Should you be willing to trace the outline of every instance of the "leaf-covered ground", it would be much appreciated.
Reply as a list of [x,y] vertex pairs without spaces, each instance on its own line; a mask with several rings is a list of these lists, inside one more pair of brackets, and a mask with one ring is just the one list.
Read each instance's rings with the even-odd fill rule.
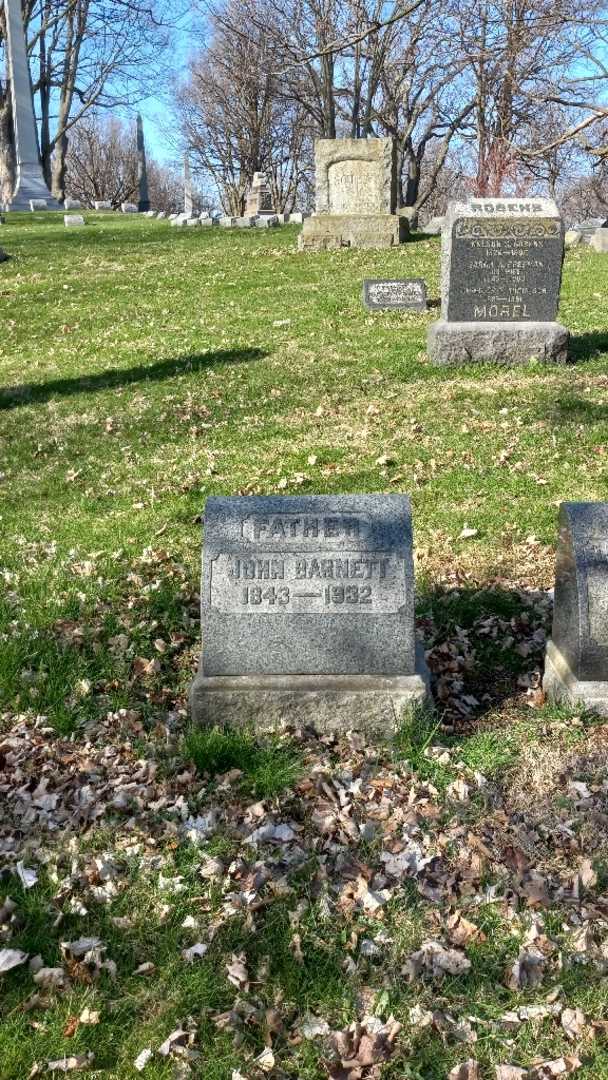
[[[550,626],[556,510],[560,500],[606,498],[608,345],[605,311],[608,259],[578,247],[566,256],[561,319],[573,332],[573,365],[563,368],[433,370],[424,356],[425,325],[438,314],[370,314],[360,303],[362,277],[424,276],[437,299],[439,241],[418,237],[398,251],[298,255],[293,226],[269,232],[180,231],[146,220],[89,214],[87,230],[65,230],[60,214],[12,216],[0,239],[12,259],[0,265],[3,335],[0,344],[0,1078],[82,1071],[91,1076],[369,1080],[608,1078],[608,729],[596,719],[548,706],[540,689],[544,641]],[[380,745],[288,729],[264,744],[252,734],[190,732],[184,701],[200,648],[198,613],[200,516],[207,493],[386,491],[411,494],[416,538],[419,629],[433,676],[436,712],[407,717],[397,738]]]

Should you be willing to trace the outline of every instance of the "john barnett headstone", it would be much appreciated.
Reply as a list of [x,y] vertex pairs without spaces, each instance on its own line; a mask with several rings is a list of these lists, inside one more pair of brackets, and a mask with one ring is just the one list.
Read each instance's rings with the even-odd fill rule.
[[408,229],[407,221],[396,214],[397,182],[395,147],[392,138],[374,139],[317,139],[315,143],[315,169],[316,203],[315,213],[305,220],[299,239],[300,250],[321,250],[344,247],[383,248],[397,245],[405,239]]
[[205,507],[202,591],[203,648],[199,672],[191,690],[191,709],[195,721],[206,724],[254,724],[259,728],[273,728],[286,723],[312,723],[324,730],[355,728],[390,731],[398,721],[404,706],[427,696],[427,676],[423,658],[416,646],[414,630],[414,586],[411,512],[408,497],[401,495],[252,497],[209,497]]
[[565,503],[560,506],[552,636],[547,645],[544,682],[544,689],[550,699],[588,708],[608,716],[608,502],[598,503]]
[[435,364],[456,364],[479,360],[512,364],[523,363],[535,358],[542,361],[563,362],[567,359],[569,333],[556,321],[564,250],[564,227],[555,203],[548,199],[484,199],[449,205],[442,234],[442,299],[441,320],[430,325],[427,351]]

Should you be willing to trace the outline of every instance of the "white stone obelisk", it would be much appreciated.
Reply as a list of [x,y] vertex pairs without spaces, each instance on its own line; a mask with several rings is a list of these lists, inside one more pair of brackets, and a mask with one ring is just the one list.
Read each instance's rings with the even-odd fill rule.
[[7,53],[11,90],[16,158],[16,183],[9,205],[11,210],[28,210],[32,199],[46,200],[48,209],[59,209],[59,204],[52,196],[45,181],[40,160],[36,123],[21,4],[21,0],[5,0],[7,35]]
[[189,156],[186,152],[184,156],[184,213],[191,217],[193,214],[193,198]]

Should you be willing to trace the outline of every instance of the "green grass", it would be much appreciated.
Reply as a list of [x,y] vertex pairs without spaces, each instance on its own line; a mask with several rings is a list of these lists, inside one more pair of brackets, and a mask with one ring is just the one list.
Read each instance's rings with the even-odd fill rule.
[[[552,968],[539,990],[514,993],[504,986],[504,970],[517,954],[530,914],[503,855],[470,885],[458,861],[473,831],[484,844],[506,832],[505,844],[528,844],[544,875],[567,875],[582,854],[575,838],[594,834],[561,777],[587,778],[598,722],[552,705],[530,710],[520,680],[540,665],[548,614],[532,591],[552,586],[557,507],[562,499],[605,499],[608,455],[608,259],[580,246],[566,256],[560,318],[571,330],[574,364],[564,367],[432,369],[425,355],[426,327],[438,314],[368,313],[360,302],[363,277],[425,277],[434,301],[439,289],[439,241],[418,236],[397,250],[299,254],[295,226],[266,231],[180,230],[138,217],[87,214],[87,229],[65,230],[61,214],[10,215],[0,238],[11,259],[0,266],[3,333],[0,345],[0,729],[10,737],[20,717],[40,719],[61,782],[84,743],[129,755],[133,774],[151,760],[172,798],[110,814],[70,838],[32,835],[25,863],[39,868],[39,884],[25,892],[16,877],[4,877],[1,891],[18,902],[18,923],[0,934],[0,945],[41,954],[46,965],[62,963],[61,943],[86,934],[100,936],[117,967],[116,978],[75,970],[67,992],[50,992],[31,1010],[23,1008],[35,988],[26,964],[2,978],[0,1014],[0,1079],[22,1080],[36,1062],[93,1050],[97,1074],[122,1080],[137,1075],[132,1063],[143,1046],[158,1046],[178,1024],[195,1024],[203,1062],[193,1064],[193,1076],[225,1080],[236,1070],[260,1080],[251,1058],[265,1047],[268,1010],[277,1009],[285,1027],[272,1037],[279,1067],[288,1078],[314,1080],[328,1075],[323,1041],[298,1041],[291,1030],[308,1010],[340,1028],[374,1010],[386,1020],[391,1010],[404,1025],[394,1057],[382,1077],[438,1080],[471,1055],[487,1080],[501,1061],[522,1064],[573,1050],[555,1020],[529,1022],[507,1034],[493,1021],[519,1004],[541,1002],[559,981],[566,1004],[605,1019],[608,993],[600,969],[577,963]],[[413,502],[420,630],[428,646],[446,654],[476,706],[446,728],[442,711],[409,715],[393,745],[362,752],[304,738],[257,740],[253,733],[188,730],[185,700],[201,647],[198,607],[201,514],[208,494],[408,492]],[[445,909],[408,877],[377,920],[348,904],[348,886],[378,861],[393,814],[398,838],[407,822],[441,857],[440,873],[454,884]],[[472,969],[463,976],[405,982],[402,972],[406,958],[428,938],[442,938],[446,913],[461,906],[486,936],[466,946]],[[271,843],[253,849],[242,841],[260,815],[296,823],[304,856],[291,865]],[[409,1020],[414,1005],[476,1020],[477,1042],[469,1045]],[[227,818],[200,848],[182,838],[177,793],[195,814],[223,806]],[[535,794],[528,812],[510,807],[529,768],[559,752],[546,805]],[[116,894],[105,903],[91,893],[96,858],[108,850],[121,864]],[[583,1056],[582,1080],[608,1079],[608,1052],[602,1035],[575,1048]],[[254,1010],[238,1039],[214,1021],[240,997]],[[348,821],[350,781],[378,775],[378,793]],[[573,913],[568,901],[543,910],[548,933],[568,952],[561,926]],[[241,993],[226,979],[226,962],[244,951],[253,985]],[[478,774],[488,781],[462,806],[446,793],[454,781]],[[324,847],[323,821],[335,804],[343,816],[333,851]],[[100,1011],[100,1024],[63,1034],[85,1005]],[[390,797],[380,781],[387,769],[403,779],[410,768],[409,790]],[[245,901],[261,868],[272,874],[254,911]],[[160,874],[181,875],[185,889],[168,899],[159,884]],[[180,956],[200,935],[210,950],[192,966]],[[143,1076],[173,1077],[173,1063],[154,1056]],[[608,859],[599,842],[590,852],[605,889]],[[378,957],[361,954],[360,941],[385,935]],[[200,867],[221,859],[225,877],[207,881]],[[152,978],[133,974],[146,960],[156,965]],[[74,914],[71,897],[85,897],[86,915]],[[86,785],[85,751],[73,767]],[[197,933],[182,929],[187,915],[201,922]],[[146,858],[127,853],[137,840]],[[530,653],[530,625],[540,636]],[[338,859],[340,890],[331,879]],[[464,525],[478,532],[462,540]]]

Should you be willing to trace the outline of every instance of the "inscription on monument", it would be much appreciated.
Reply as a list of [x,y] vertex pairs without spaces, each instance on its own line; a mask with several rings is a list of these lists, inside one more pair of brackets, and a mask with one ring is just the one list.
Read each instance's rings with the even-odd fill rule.
[[560,285],[563,244],[562,225],[559,219],[542,216],[543,203],[493,200],[472,201],[466,208],[466,215],[455,217],[451,224],[450,262],[451,276],[446,315],[450,321],[481,322],[551,321],[555,319]]
[[363,300],[366,307],[371,310],[426,310],[427,304],[426,284],[423,279],[416,279],[383,280],[375,279],[365,279],[363,285]]
[[377,213],[378,207],[382,205],[381,173],[379,164],[373,161],[357,160],[344,160],[330,164],[328,170],[329,212],[333,214],[354,214]]
[[203,668],[206,676],[257,673],[282,674],[403,674],[413,672],[414,656],[413,611],[413,575],[409,502],[405,496],[341,496],[209,498],[205,514],[202,603],[204,631]]

